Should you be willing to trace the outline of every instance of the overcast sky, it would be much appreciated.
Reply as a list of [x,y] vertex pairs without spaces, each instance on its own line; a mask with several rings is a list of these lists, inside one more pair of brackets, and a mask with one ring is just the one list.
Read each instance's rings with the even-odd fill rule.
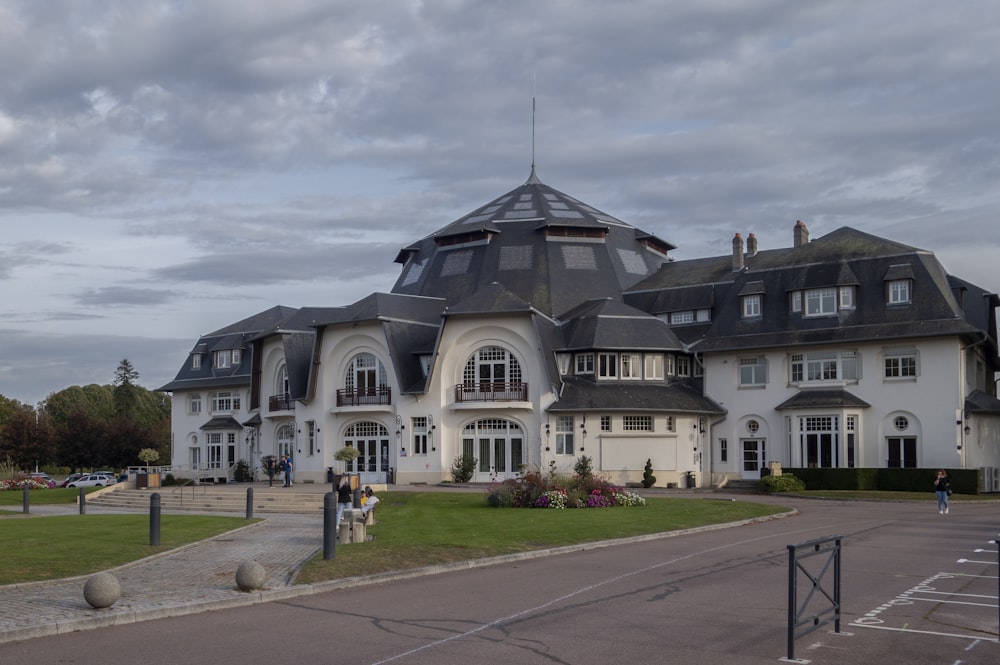
[[933,251],[950,272],[996,292],[1000,240],[1000,4],[992,0],[833,0],[464,1],[198,0],[0,0],[0,394],[32,404],[67,386],[111,382],[120,358],[129,357],[145,387],[156,388],[174,377],[198,337],[274,305],[333,307],[391,287],[401,267],[392,261],[400,248],[526,181],[532,158],[532,96],[537,99],[535,157],[542,182],[677,245],[676,259],[728,254],[734,232],[757,234],[760,250],[791,246],[793,224],[801,218],[815,238],[845,225]]

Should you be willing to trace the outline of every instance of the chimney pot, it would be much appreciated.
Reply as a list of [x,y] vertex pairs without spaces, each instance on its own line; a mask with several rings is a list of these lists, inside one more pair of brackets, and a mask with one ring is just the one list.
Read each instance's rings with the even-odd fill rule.
[[733,271],[736,272],[742,270],[744,266],[744,257],[743,252],[744,244],[741,235],[737,232],[734,237],[732,242],[733,248],[732,261]]
[[757,240],[754,233],[749,233],[747,240],[747,255],[752,256],[756,256],[758,249],[757,244]]
[[793,246],[797,248],[808,244],[809,240],[809,231],[805,224],[800,220],[796,222],[793,232]]

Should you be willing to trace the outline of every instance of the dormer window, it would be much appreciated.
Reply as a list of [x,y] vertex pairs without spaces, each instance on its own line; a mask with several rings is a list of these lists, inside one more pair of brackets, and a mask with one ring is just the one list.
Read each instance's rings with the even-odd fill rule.
[[828,316],[836,314],[837,308],[837,291],[833,288],[824,288],[822,289],[814,289],[806,291],[805,298],[805,315],[809,317]]
[[202,362],[202,354],[196,353],[197,354],[192,354],[191,359],[191,369],[200,369]]
[[695,312],[691,310],[687,311],[670,312],[669,319],[670,325],[679,325],[693,323],[695,320]]
[[892,305],[901,304],[909,304],[911,301],[911,280],[907,279],[901,279],[899,280],[892,280],[887,283],[888,300],[888,304]]
[[741,300],[742,318],[760,318],[762,314],[761,302],[762,301],[760,293],[751,295],[743,296]]
[[228,368],[239,364],[241,360],[241,349],[225,349],[227,350],[216,351],[214,355],[215,357],[214,368]]

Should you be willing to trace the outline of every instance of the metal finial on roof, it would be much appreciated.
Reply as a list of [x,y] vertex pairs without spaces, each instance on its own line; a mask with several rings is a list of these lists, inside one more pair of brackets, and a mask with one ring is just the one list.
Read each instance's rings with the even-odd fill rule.
[[529,177],[525,184],[541,184],[536,174],[535,163],[535,123],[536,107],[535,84],[535,75],[533,71],[533,86],[532,109],[531,140],[531,172]]

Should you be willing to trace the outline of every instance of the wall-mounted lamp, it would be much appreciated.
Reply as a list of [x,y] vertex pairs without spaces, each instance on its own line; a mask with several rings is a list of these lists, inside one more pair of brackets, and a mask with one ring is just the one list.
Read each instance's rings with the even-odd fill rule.
[[429,414],[427,417],[427,435],[429,440],[431,444],[431,450],[436,452],[436,449],[433,438],[433,433],[436,428],[433,420],[433,416]]
[[971,433],[971,427],[967,425],[967,426],[964,427],[964,432],[966,436],[969,436]]
[[546,442],[545,450],[549,452],[550,448],[549,443],[551,431],[550,430],[550,424],[546,421],[544,431]]

